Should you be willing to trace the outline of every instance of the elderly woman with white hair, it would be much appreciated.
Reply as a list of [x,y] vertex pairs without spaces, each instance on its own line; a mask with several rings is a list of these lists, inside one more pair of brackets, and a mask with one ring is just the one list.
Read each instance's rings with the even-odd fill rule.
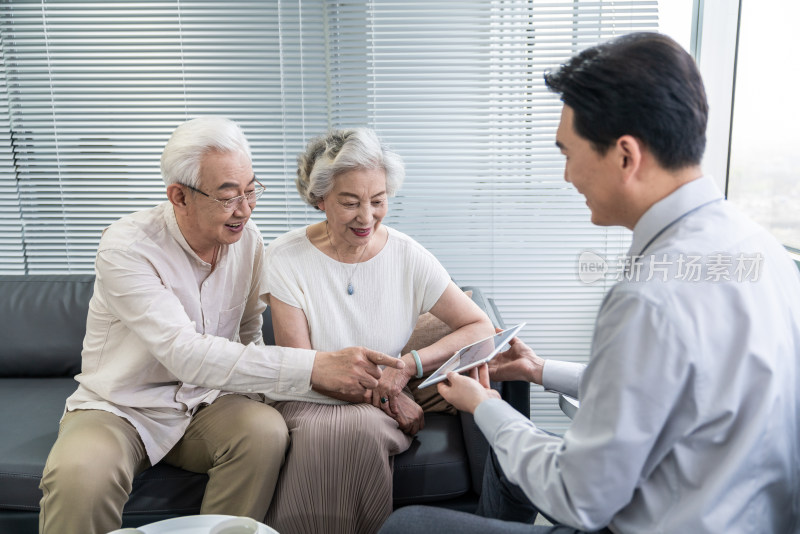
[[434,256],[411,238],[381,223],[388,211],[388,199],[396,193],[405,175],[401,157],[387,149],[371,129],[337,130],[311,141],[299,157],[296,183],[302,199],[325,214],[324,221],[291,231],[272,242],[266,249],[263,289],[269,296],[277,345],[323,350],[360,345],[391,355],[399,355],[421,314],[431,312],[453,331],[429,346],[400,355],[405,364],[403,369],[384,368],[378,387],[360,398],[317,389],[319,395],[273,404],[287,422],[292,441],[266,521],[283,534],[315,532],[336,533],[369,533],[377,531],[392,510],[392,456],[408,449],[413,435],[424,425],[422,409],[403,389],[410,380],[435,369],[459,348],[494,333],[490,319],[453,282]]

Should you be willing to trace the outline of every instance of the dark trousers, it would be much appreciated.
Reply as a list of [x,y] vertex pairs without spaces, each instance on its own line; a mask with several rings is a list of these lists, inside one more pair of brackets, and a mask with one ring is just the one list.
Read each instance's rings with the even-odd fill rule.
[[[503,473],[494,453],[490,452],[484,473],[482,492],[476,513],[477,515],[440,508],[425,506],[410,506],[399,509],[392,514],[380,530],[378,534],[406,534],[434,532],[438,534],[586,534],[582,531],[551,521],[555,526],[534,526],[533,524],[539,511],[524,494],[520,487],[510,482]],[[602,529],[598,534],[611,533],[606,529]]]

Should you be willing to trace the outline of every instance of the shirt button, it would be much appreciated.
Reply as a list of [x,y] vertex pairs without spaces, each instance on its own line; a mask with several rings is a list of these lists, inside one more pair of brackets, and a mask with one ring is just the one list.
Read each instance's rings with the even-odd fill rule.
[[205,288],[208,287],[208,282],[203,282],[202,286]]
[[247,391],[251,393],[253,392],[253,389],[252,388],[248,388]]
[[210,325],[210,321],[211,323],[210,319],[206,319],[205,322],[206,325]]
[[292,386],[291,388],[290,386],[290,391],[292,392],[296,392],[296,387]]

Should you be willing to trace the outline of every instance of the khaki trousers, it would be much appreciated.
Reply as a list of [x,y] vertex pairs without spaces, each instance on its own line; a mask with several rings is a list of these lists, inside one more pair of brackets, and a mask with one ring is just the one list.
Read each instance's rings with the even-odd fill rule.
[[[62,421],[57,440],[48,457],[40,486],[43,493],[39,522],[41,534],[104,534],[121,526],[122,511],[131,490],[133,478],[150,465],[144,446],[136,429],[126,420],[104,410],[70,411]],[[208,474],[209,480],[199,513],[247,516],[262,522],[270,503],[289,442],[288,430],[282,416],[272,407],[239,395],[225,395],[196,413],[183,437],[165,457],[163,462],[194,472]]]

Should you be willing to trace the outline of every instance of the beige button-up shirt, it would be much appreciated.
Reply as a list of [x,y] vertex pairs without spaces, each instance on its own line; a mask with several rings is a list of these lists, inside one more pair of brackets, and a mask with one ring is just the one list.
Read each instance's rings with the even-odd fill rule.
[[93,409],[106,410],[130,421],[140,434],[152,465],[164,457],[183,435],[195,411],[203,403],[210,403],[226,392],[237,392],[271,400],[300,396],[310,391],[310,376],[316,351],[265,346],[261,337],[262,313],[267,305],[260,299],[260,283],[263,260],[263,240],[253,221],[248,222],[238,243],[221,247],[214,270],[192,251],[179,229],[171,203],[166,203],[122,218],[104,231],[97,254],[95,291],[90,302],[78,389],[67,399],[66,410]]

